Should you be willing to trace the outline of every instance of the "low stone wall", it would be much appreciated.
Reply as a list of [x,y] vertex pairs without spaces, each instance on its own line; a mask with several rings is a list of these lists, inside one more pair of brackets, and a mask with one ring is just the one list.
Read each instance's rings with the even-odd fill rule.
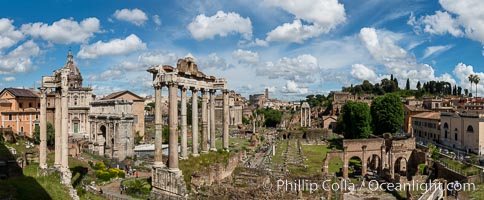
[[227,163],[221,163],[215,164],[208,168],[195,174],[191,178],[191,190],[196,191],[200,188],[204,186],[210,186],[213,184],[218,184],[223,180],[231,176],[233,172],[245,155],[245,151],[241,151],[234,155],[229,158]]
[[456,172],[447,168],[438,162],[434,162],[434,168],[436,171],[436,177],[438,178],[442,178],[448,180],[449,182],[454,181],[467,181],[468,179],[467,177]]

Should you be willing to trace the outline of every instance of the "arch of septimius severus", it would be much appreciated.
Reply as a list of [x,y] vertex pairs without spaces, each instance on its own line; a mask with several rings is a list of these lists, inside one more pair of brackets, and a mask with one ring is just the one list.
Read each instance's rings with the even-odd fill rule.
[[[206,75],[198,70],[197,66],[192,58],[188,57],[183,59],[179,59],[176,68],[169,66],[160,66],[150,67],[147,71],[153,74],[153,86],[155,90],[155,160],[152,172],[153,183],[152,196],[155,199],[186,199],[186,189],[182,174],[178,167],[179,154],[178,153],[178,102],[177,97],[180,90],[181,110],[181,158],[188,158],[187,137],[187,91],[190,90],[192,94],[191,98],[192,102],[192,150],[191,154],[194,156],[199,156],[198,95],[200,92],[202,98],[201,111],[201,141],[200,145],[201,153],[205,153],[211,150],[216,150],[215,142],[216,138],[215,133],[215,93],[220,90],[223,94],[223,149],[228,150],[229,143],[228,139],[229,129],[229,123],[228,92],[225,79]],[[162,160],[162,138],[161,91],[163,87],[168,87],[169,107],[168,114],[169,136],[169,152],[168,166],[165,166]]]

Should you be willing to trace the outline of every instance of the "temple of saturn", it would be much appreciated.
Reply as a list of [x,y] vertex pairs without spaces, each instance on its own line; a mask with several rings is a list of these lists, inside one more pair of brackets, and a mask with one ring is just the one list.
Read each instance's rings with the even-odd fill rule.
[[61,182],[64,184],[70,184],[72,176],[68,165],[68,122],[68,92],[69,86],[68,77],[71,72],[71,69],[65,67],[54,71],[53,76],[42,76],[42,83],[40,89],[41,95],[40,102],[41,106],[40,115],[40,141],[39,164],[41,169],[44,170],[48,168],[46,161],[47,155],[47,133],[46,127],[47,119],[46,110],[47,106],[46,101],[47,103],[46,93],[47,89],[55,89],[55,156],[54,167],[60,171],[62,175]]
[[[223,94],[223,149],[228,151],[229,143],[228,137],[229,133],[229,121],[228,92],[225,79],[212,76],[208,76],[198,70],[193,58],[188,57],[183,59],[179,59],[176,68],[167,65],[150,67],[147,71],[153,74],[153,86],[155,90],[155,159],[152,171],[153,184],[152,193],[152,199],[186,199],[187,192],[181,171],[178,166],[179,156],[178,149],[178,95],[180,90],[181,112],[180,120],[181,124],[181,147],[180,158],[185,160],[188,156],[187,139],[187,90],[191,90],[192,110],[192,152],[189,152],[194,156],[199,156],[198,97],[200,92],[202,100],[201,107],[201,141],[200,145],[201,153],[205,153],[211,150],[216,150],[215,142],[216,138],[215,133],[215,93],[220,90]],[[168,113],[169,136],[168,167],[162,162],[162,105],[161,100],[163,87],[167,87],[169,100]]]
[[308,103],[306,102],[304,102],[301,107],[300,119],[300,123],[301,127],[311,127],[311,109]]

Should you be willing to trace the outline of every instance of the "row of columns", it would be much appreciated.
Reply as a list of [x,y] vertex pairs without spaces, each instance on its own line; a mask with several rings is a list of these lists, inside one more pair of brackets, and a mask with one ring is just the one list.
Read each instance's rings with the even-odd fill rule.
[[[68,164],[68,98],[67,100],[68,92],[68,88],[66,82],[61,87],[55,88],[55,114],[54,118],[55,120],[54,124],[55,132],[55,155],[54,166],[62,171],[69,169]],[[43,87],[40,90],[40,125],[40,130],[39,165],[41,169],[45,169],[48,167],[46,162],[47,158],[47,117],[46,112],[47,104],[46,106],[47,98],[46,96],[47,88]],[[67,73],[61,72],[62,76],[67,76]]]
[[300,115],[301,115],[300,119],[301,127],[311,127],[311,108],[307,107],[301,107],[301,111]]
[[[168,86],[169,104],[168,118],[169,132],[169,157],[168,168],[173,171],[179,171],[178,166],[178,161],[179,157],[178,152],[178,102],[177,100],[179,88],[181,91],[181,147],[180,158],[184,159],[188,158],[187,137],[187,92],[188,88],[184,86],[180,86],[175,82],[170,82],[162,85],[160,84],[154,86],[155,90],[155,160],[154,167],[164,167],[162,159],[162,112],[161,91],[163,86]],[[192,94],[192,156],[198,156],[199,144],[198,139],[199,135],[198,120],[198,93],[200,89],[202,98],[201,119],[202,128],[201,143],[201,152],[206,153],[210,150],[216,151],[215,138],[215,90],[202,88],[201,89],[190,87]],[[224,99],[223,106],[223,149],[228,150],[229,115],[228,106],[228,92],[224,89],[223,94]],[[207,143],[210,136],[210,144]]]

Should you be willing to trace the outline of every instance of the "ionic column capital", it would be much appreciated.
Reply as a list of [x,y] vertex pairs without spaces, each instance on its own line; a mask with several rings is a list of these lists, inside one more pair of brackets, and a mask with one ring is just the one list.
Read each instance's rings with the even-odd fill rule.
[[199,91],[199,88],[194,87],[190,87],[190,89],[191,91],[196,93],[197,92]]
[[187,91],[188,89],[189,88],[184,85],[179,85],[179,89],[182,91]]
[[178,86],[178,82],[172,81],[168,82],[165,84],[169,87],[177,87]]
[[200,90],[202,94],[206,94],[207,91],[209,91],[205,88],[200,88]]

